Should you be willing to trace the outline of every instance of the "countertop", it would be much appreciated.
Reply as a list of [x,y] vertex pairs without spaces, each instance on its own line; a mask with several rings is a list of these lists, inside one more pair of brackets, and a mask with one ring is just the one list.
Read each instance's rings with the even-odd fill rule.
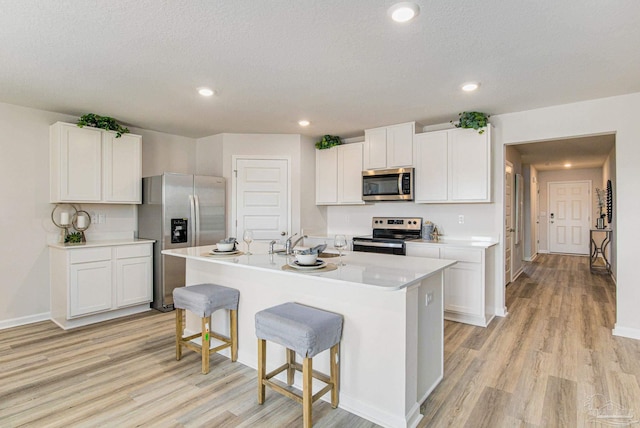
[[[284,275],[297,275],[312,276],[322,281],[341,282],[361,286],[389,291],[398,290],[417,284],[423,279],[457,263],[450,260],[356,252],[343,252],[343,261],[347,266],[339,266],[337,270],[322,272],[307,272],[285,271],[281,268],[291,259],[286,256],[261,253],[257,254],[236,256],[210,256],[210,251],[216,246],[203,246],[161,251],[166,255],[198,260],[243,268],[280,272]],[[339,258],[326,258],[327,263],[339,263]]]
[[71,244],[53,243],[49,244],[49,247],[58,249],[69,250],[86,248],[105,247],[126,245],[130,245],[150,243],[154,243],[156,240],[142,239],[115,239],[111,240],[106,240],[92,241],[85,243]]
[[421,239],[405,241],[406,245],[432,245],[436,246],[459,247],[464,247],[487,248],[491,247],[498,244],[498,242],[493,240],[484,240],[462,239],[442,239],[442,238],[437,241]]

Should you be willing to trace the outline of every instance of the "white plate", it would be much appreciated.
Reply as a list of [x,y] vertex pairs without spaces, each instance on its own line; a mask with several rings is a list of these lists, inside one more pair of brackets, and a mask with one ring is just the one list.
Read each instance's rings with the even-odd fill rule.
[[215,249],[210,251],[210,253],[214,255],[232,255],[237,254],[241,251],[237,250],[225,251],[220,251]]
[[315,264],[311,265],[302,265],[295,261],[291,262],[293,263],[289,263],[289,266],[295,269],[304,270],[310,270],[319,269],[324,267],[328,264],[324,261],[319,259],[317,259]]

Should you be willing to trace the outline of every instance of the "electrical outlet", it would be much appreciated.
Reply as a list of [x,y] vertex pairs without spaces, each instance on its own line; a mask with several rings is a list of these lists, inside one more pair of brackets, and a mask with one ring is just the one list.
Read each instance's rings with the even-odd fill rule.
[[465,221],[464,216],[465,215],[459,215],[458,218],[458,223],[460,224],[464,224]]

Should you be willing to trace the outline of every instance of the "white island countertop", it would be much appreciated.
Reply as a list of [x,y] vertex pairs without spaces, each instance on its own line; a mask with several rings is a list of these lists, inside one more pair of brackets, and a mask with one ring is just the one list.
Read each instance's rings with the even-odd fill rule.
[[[275,254],[256,254],[235,256],[214,256],[209,253],[216,246],[202,246],[161,251],[163,254],[191,259],[196,259],[213,263],[232,265],[249,269],[272,271],[277,271],[287,275],[313,275],[315,279],[334,282],[345,282],[356,285],[388,291],[397,290],[408,287],[456,263],[456,261],[418,257],[399,256],[359,252],[344,252],[342,259],[346,266],[339,266],[336,270],[323,272],[282,270],[282,266],[292,261],[293,257]],[[339,264],[339,257],[322,259],[328,263]]]

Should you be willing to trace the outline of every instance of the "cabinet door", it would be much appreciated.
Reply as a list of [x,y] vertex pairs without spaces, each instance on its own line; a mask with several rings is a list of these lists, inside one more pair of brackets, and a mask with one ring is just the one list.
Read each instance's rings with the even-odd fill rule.
[[434,202],[447,201],[448,197],[448,134],[446,130],[439,132],[434,132],[418,134],[415,137],[416,166],[415,171],[415,202]]
[[116,259],[116,303],[117,307],[121,307],[148,302],[152,301],[152,262],[151,257],[139,257],[135,258]]
[[397,125],[387,127],[387,144],[386,148],[387,152],[387,168],[404,167],[408,167],[413,166],[413,140],[415,132],[415,124],[412,122],[408,123]]
[[472,201],[490,201],[490,142],[489,135],[490,131],[488,128],[482,135],[471,129],[458,129],[449,131],[449,180],[450,184],[449,195],[450,200],[455,202]]
[[316,204],[320,205],[325,204],[335,204],[338,200],[337,188],[338,184],[338,147],[333,147],[329,149],[316,150]]
[[52,163],[58,161],[58,165],[52,166],[52,173],[51,180],[58,180],[59,186],[59,195],[52,195],[52,200],[72,202],[77,201],[101,201],[101,131],[90,128],[80,128],[74,125],[66,124],[57,124],[53,132],[58,132],[58,136],[50,143],[59,147],[52,147],[52,156],[58,155],[58,159],[52,159]]
[[112,308],[112,267],[110,259],[105,261],[72,264],[70,266],[69,301],[69,318],[86,314],[108,310]]
[[457,264],[445,270],[445,291],[444,302],[445,310],[465,314],[479,316],[483,316],[483,297],[480,265],[475,263],[459,262]]
[[347,204],[354,203],[363,203],[362,196],[362,175],[363,153],[363,143],[353,143],[348,145],[339,146],[338,159],[338,202]]
[[105,202],[130,203],[141,203],[141,137],[136,135],[124,134],[119,138],[116,138],[116,134],[112,132],[105,132],[103,135],[103,199]]
[[377,128],[375,129],[365,130],[364,162],[364,170],[373,169],[384,169],[387,165],[387,150],[386,146],[387,136],[387,132],[386,128]]

